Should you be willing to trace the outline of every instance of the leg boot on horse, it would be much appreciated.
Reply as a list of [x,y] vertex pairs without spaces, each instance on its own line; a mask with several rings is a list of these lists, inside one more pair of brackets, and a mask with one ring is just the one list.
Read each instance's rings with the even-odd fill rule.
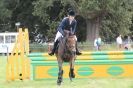
[[74,69],[71,68],[69,73],[69,77],[71,81],[73,77],[74,79],[75,77]]
[[58,44],[59,43],[58,39],[55,43],[54,41],[54,45],[52,51],[49,53],[47,53],[51,56],[54,55],[55,52]]
[[62,80],[63,78],[62,79],[63,74],[63,70],[61,70],[58,74],[58,76],[57,85],[61,85]]

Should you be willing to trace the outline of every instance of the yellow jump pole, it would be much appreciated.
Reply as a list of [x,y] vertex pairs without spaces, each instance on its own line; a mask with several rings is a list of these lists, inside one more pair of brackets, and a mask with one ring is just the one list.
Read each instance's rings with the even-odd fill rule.
[[16,42],[13,50],[11,54],[11,58],[8,59],[11,59],[11,80],[14,80],[18,78],[19,77],[18,73],[19,75],[19,69],[18,71],[19,68],[19,64],[18,66],[19,63],[18,62],[19,58],[18,60],[19,47],[20,33],[19,31],[18,34]]
[[21,52],[20,48],[21,34],[22,28],[19,28],[18,33],[19,31],[18,39],[17,39],[16,52],[15,60],[16,62],[16,79],[21,79],[20,74],[21,76],[22,71],[21,73],[21,66],[20,62],[21,56],[20,58]]
[[25,74],[24,69],[25,68],[24,61],[24,41],[23,43],[24,39],[22,29],[23,28],[19,29],[20,35],[19,47],[20,51],[19,49],[20,55],[20,60],[21,68],[21,72],[20,77],[23,77],[21,79],[23,80],[25,78]]
[[25,77],[29,79],[30,77],[30,60],[26,57],[29,53],[29,40],[28,31],[27,27],[24,31],[24,52],[26,55],[24,59],[25,59]]

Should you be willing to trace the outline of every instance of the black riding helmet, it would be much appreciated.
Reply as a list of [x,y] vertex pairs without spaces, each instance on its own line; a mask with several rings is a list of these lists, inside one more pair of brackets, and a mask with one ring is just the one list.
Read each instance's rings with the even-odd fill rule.
[[69,16],[75,16],[76,15],[74,11],[73,10],[69,10],[68,13]]

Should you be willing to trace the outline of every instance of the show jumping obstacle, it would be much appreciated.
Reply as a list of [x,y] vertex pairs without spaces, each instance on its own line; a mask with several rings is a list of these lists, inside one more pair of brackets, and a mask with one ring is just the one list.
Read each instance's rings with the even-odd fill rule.
[[[28,29],[26,29],[23,31],[22,32],[22,28],[20,28],[18,33],[19,33],[13,50],[9,56],[8,55],[8,59],[6,69],[6,77],[7,81],[19,79],[21,80],[28,79],[36,80],[51,79],[57,79],[58,73],[58,66],[57,61],[55,56],[48,56],[48,54],[46,53],[30,53],[29,55],[29,40]],[[80,56],[77,56],[77,58],[75,62],[75,72],[76,78],[98,78],[117,77],[119,78],[124,77],[133,77],[133,51],[98,51],[96,52],[82,52],[84,53]],[[64,71],[64,73],[63,77],[65,78],[69,78],[69,67],[68,63],[65,63],[63,67]]]

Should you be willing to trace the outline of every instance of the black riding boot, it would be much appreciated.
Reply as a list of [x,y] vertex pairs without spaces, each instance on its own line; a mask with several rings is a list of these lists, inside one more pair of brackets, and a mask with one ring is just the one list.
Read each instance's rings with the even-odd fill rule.
[[49,54],[50,56],[54,55],[55,52],[58,44],[59,43],[58,39],[55,43],[54,41],[54,45],[52,50]]
[[77,41],[76,43],[76,55],[81,55],[83,53],[79,52],[77,44]]

